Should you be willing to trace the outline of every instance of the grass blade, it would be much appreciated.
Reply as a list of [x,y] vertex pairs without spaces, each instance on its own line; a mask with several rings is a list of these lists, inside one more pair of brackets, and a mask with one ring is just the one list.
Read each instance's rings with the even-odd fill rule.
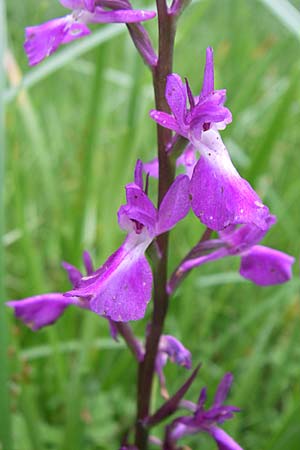
[[9,376],[8,357],[8,339],[7,316],[3,300],[5,296],[4,289],[4,249],[2,243],[2,237],[4,233],[4,175],[5,153],[5,116],[3,96],[5,85],[5,78],[3,65],[6,39],[6,15],[5,0],[0,0],[0,59],[1,63],[0,74],[0,235],[1,239],[0,250],[0,294],[1,298],[0,305],[0,415],[1,419],[0,424],[0,448],[7,450],[12,449],[9,396],[8,387]]
[[291,32],[300,40],[300,11],[287,0],[261,0],[278,18],[281,22]]

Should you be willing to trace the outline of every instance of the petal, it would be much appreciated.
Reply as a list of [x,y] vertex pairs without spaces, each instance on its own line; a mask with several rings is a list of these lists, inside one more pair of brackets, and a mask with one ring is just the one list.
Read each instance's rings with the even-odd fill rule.
[[155,121],[162,127],[170,129],[183,136],[187,138],[187,132],[181,129],[177,122],[173,116],[164,112],[159,111],[155,110],[151,110],[150,113],[150,117]]
[[253,246],[246,254],[242,256],[241,261],[240,274],[247,279],[248,279],[261,286],[266,286],[280,284],[290,280],[292,276],[292,266],[295,260],[294,258],[284,253],[277,250],[262,246]]
[[73,287],[77,286],[82,277],[82,275],[80,271],[74,266],[66,262],[62,262],[62,266],[67,272],[69,280]]
[[174,337],[170,335],[162,335],[160,339],[159,346],[159,352],[165,354],[169,357],[170,361],[180,366],[190,369],[192,368],[191,353],[183,345],[179,340]]
[[144,226],[148,229],[150,234],[153,235],[156,222],[157,218],[157,213],[155,208],[153,204],[148,197],[139,186],[134,183],[131,183],[126,186],[126,196],[127,204],[120,207],[118,214],[118,219],[120,227],[125,230],[131,232],[133,228],[138,234],[139,230],[134,228],[134,222],[138,222]]
[[185,117],[187,110],[186,105],[187,99],[187,95],[186,88],[181,79],[179,75],[175,74],[170,74],[167,78],[165,96],[166,94],[166,99],[171,110],[180,128],[185,128]]
[[77,9],[81,9],[85,7],[84,2],[85,4],[84,0],[59,0],[63,7],[73,10]]
[[94,12],[95,8],[95,0],[84,0],[84,4],[85,8],[86,9],[91,12]]
[[190,190],[192,198],[192,208],[197,217],[208,227],[216,231],[221,230],[233,224],[244,224],[251,223],[264,230],[268,229],[268,223],[269,211],[267,207],[263,205],[259,197],[247,181],[242,178],[234,167],[219,134],[216,130],[212,129],[203,133],[202,145],[199,148],[202,156],[195,167],[191,182]]
[[276,217],[273,215],[269,215],[266,219],[267,228],[263,230],[252,224],[248,224],[244,225],[237,229],[234,230],[235,226],[230,226],[223,231],[220,231],[219,234],[223,241],[229,245],[229,253],[233,255],[241,254],[247,250],[261,241],[265,235],[269,230],[276,222]]
[[77,298],[70,297],[68,298],[60,293],[50,293],[41,295],[25,298],[27,299],[16,301],[10,301],[5,304],[14,309],[15,316],[24,322],[30,328],[35,331],[47,325],[54,323],[63,313],[68,306],[72,304],[85,308],[85,304],[80,302]]
[[204,72],[202,88],[200,96],[204,96],[208,95],[214,91],[214,68],[213,53],[213,49],[209,46],[206,50],[206,62]]
[[39,63],[45,58],[57,50],[58,47],[62,44],[83,36],[90,33],[89,29],[83,24],[77,23],[79,22],[74,23],[72,16],[68,14],[68,16],[63,17],[52,20],[43,24],[31,27],[27,27],[25,31],[26,39],[24,44],[24,48],[28,57],[29,63],[31,66]]
[[89,252],[88,251],[84,251],[82,256],[84,265],[87,275],[88,275],[92,274],[94,270],[93,267],[93,263]]
[[214,398],[213,405],[215,407],[221,406],[224,402],[227,396],[233,381],[233,375],[230,373],[226,373],[220,383],[217,389],[217,391]]
[[138,320],[144,317],[147,305],[151,298],[152,284],[152,273],[149,264],[144,255],[132,259],[132,254],[129,257],[123,260],[121,265],[117,269],[110,280],[102,287],[101,291],[93,295],[90,305],[92,310],[98,314],[106,316],[115,321],[127,322],[131,320]]
[[128,9],[112,11],[105,10],[100,7],[96,7],[94,12],[90,19],[91,22],[98,23],[132,23],[146,21],[151,19],[155,17],[156,15],[155,11],[135,10]]
[[66,44],[71,42],[77,39],[85,36],[90,34],[91,32],[87,26],[86,27],[85,23],[81,23],[77,21],[74,21],[70,26],[67,33],[64,37],[62,44]]
[[225,431],[218,427],[213,427],[213,426],[209,428],[209,433],[215,440],[218,446],[219,450],[244,450],[238,445]]
[[210,123],[217,124],[217,128],[225,128],[227,124],[231,123],[232,119],[231,113],[229,109],[223,106],[226,99],[226,90],[219,90],[221,91],[216,91],[208,96],[200,99],[196,106],[192,110],[189,119],[191,130],[191,140],[195,135],[194,139],[199,139],[200,131],[202,132],[204,123],[212,124]]
[[138,159],[136,163],[134,174],[134,182],[142,191],[143,189],[143,165],[142,161]]
[[92,276],[83,278],[78,288],[71,291],[65,295],[69,295],[89,298],[89,303],[91,310],[112,320],[126,322],[130,320],[137,320],[144,317],[146,307],[151,298],[152,282],[152,274],[151,269],[144,255],[145,249],[149,243],[135,246],[128,243],[130,239],[127,239],[123,245],[107,260],[102,267],[95,272]]
[[156,230],[156,234],[160,234],[171,229],[173,227],[182,219],[188,214],[190,208],[189,189],[190,180],[187,175],[179,175],[175,180],[167,192],[161,203],[158,213],[158,218]]

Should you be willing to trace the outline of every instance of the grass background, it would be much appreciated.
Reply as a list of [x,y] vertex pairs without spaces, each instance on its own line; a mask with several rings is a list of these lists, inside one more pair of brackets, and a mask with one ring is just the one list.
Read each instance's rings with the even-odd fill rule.
[[[124,184],[131,181],[134,162],[138,156],[147,161],[155,156],[155,127],[147,115],[154,102],[150,75],[135,51],[124,26],[98,26],[91,36],[63,48],[37,68],[29,69],[22,48],[24,27],[64,14],[59,2],[27,0],[17,3],[0,0],[1,43],[6,43],[13,59],[6,61],[6,86],[2,70],[0,79],[1,101],[0,113],[1,169],[3,173],[6,139],[5,178],[1,175],[1,198],[5,203],[5,232],[3,237],[6,276],[0,290],[3,297],[17,299],[43,292],[64,290],[69,287],[59,261],[64,260],[81,265],[80,256],[83,249],[90,249],[98,267],[124,238],[117,225],[116,211],[124,199]],[[178,23],[174,68],[181,76],[187,76],[196,94],[201,85],[205,48],[210,44],[215,50],[216,86],[227,88],[228,106],[233,112],[233,123],[222,133],[236,165],[243,176],[249,179],[279,221],[266,238],[265,243],[299,257],[300,90],[300,0],[204,0],[192,2]],[[291,282],[280,287],[258,288],[237,276],[238,260],[228,259],[197,270],[189,277],[171,302],[166,331],[175,335],[193,352],[194,363],[204,363],[188,397],[195,400],[202,385],[208,385],[210,398],[224,371],[232,371],[236,377],[229,401],[243,411],[225,427],[246,450],[300,450],[299,416],[300,412],[300,320],[298,262]],[[136,371],[132,358],[123,345],[111,342],[106,322],[95,315],[70,308],[55,326],[33,333],[14,319],[12,314],[2,304],[0,318],[0,433],[3,450],[102,450],[118,448],[120,437],[133,421]],[[201,232],[200,224],[191,214],[172,232],[170,270],[197,240]],[[170,364],[166,369],[169,389],[172,393],[188,375],[185,371]],[[193,449],[214,449],[214,443],[201,434],[185,440]],[[133,326],[140,337],[152,309],[150,305],[145,320]],[[154,23],[146,25],[156,41],[156,28]],[[161,403],[156,384],[153,405]],[[21,81],[26,90],[12,88]],[[150,187],[155,197],[155,182]]]

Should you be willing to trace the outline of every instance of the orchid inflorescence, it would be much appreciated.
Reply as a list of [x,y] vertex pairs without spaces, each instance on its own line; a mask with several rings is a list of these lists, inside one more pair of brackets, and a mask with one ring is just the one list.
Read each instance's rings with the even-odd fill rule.
[[[215,90],[213,50],[207,47],[202,88],[198,96],[193,96],[188,80],[182,81],[179,75],[171,72],[172,57],[162,65],[162,54],[171,54],[174,43],[175,22],[186,5],[185,1],[175,0],[169,8],[164,0],[157,1],[159,23],[170,22],[174,29],[166,27],[160,37],[164,51],[157,57],[148,34],[140,22],[155,18],[156,12],[133,9],[129,0],[60,0],[61,5],[72,10],[70,14],[26,29],[25,49],[30,65],[37,64],[57,50],[59,46],[91,33],[88,23],[122,22],[127,24],[135,46],[154,75],[154,88],[156,92],[164,88],[165,98],[157,96],[156,107],[149,115],[159,125],[158,156],[149,162],[136,161],[132,183],[126,184],[126,203],[118,209],[118,224],[126,234],[123,244],[96,270],[87,251],[83,256],[86,274],[67,262],[62,263],[72,287],[69,291],[42,294],[6,303],[14,309],[15,315],[34,331],[54,323],[71,304],[91,311],[109,322],[112,338],[117,339],[121,335],[133,352],[139,365],[139,393],[135,443],[131,444],[126,437],[121,449],[146,449],[150,440],[165,450],[179,449],[178,443],[184,436],[201,432],[208,433],[215,441],[220,450],[238,450],[242,448],[218,425],[231,418],[239,408],[223,405],[234,377],[229,373],[225,374],[218,388],[211,408],[205,410],[206,388],[202,389],[197,404],[182,398],[196,376],[197,368],[187,381],[173,396],[169,395],[163,369],[168,360],[187,369],[192,369],[191,354],[176,337],[162,334],[169,299],[189,272],[201,265],[229,256],[239,256],[241,261],[240,275],[260,286],[280,284],[290,280],[294,258],[286,254],[258,244],[277,220],[248,182],[238,174],[219,132],[232,122],[231,111],[225,106],[226,90]],[[168,279],[166,265],[168,241],[167,233],[186,217],[190,209],[206,228],[202,238],[178,264]],[[152,296],[154,300],[154,314],[146,329],[145,344],[137,340],[128,322],[143,319]],[[151,383],[156,372],[165,402],[154,414],[150,410]],[[167,424],[162,440],[149,435],[149,428],[183,408],[188,410],[187,415],[180,415]],[[153,181],[150,177],[159,178],[159,201],[156,207],[148,195],[148,183]],[[183,167],[185,174],[172,175],[172,161],[181,172]],[[178,141],[182,144],[179,156],[174,150]],[[149,247],[153,256],[149,264]]]

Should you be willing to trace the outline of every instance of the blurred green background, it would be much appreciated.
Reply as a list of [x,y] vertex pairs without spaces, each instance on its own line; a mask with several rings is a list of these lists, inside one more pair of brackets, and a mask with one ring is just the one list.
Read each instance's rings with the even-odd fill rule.
[[[37,24],[65,13],[58,1],[26,0],[21,2],[7,1],[7,38],[2,14],[1,39],[7,39],[6,67],[7,83],[2,101],[5,107],[6,144],[5,189],[6,210],[4,242],[6,273],[4,299],[17,299],[44,292],[66,290],[69,286],[60,264],[62,260],[81,265],[81,250],[90,250],[98,267],[125,238],[117,224],[116,211],[124,199],[124,184],[131,181],[135,159],[140,156],[145,162],[155,157],[155,127],[147,112],[154,106],[150,74],[137,54],[123,26],[97,26],[91,36],[63,48],[37,68],[29,69],[22,47],[25,26]],[[201,87],[205,47],[214,46],[217,89],[227,87],[227,104],[233,114],[233,122],[222,134],[237,168],[252,184],[279,221],[265,239],[265,243],[298,257],[300,221],[299,206],[300,180],[300,0],[204,0],[192,2],[179,21],[173,70],[189,79],[195,94]],[[240,278],[237,272],[239,261],[232,258],[193,271],[172,300],[166,326],[167,333],[176,335],[192,351],[194,363],[202,362],[203,366],[187,397],[195,401],[201,387],[207,385],[211,399],[218,382],[226,371],[232,371],[236,379],[228,402],[241,407],[242,412],[224,428],[247,450],[300,450],[300,318],[298,262],[294,266],[294,280],[279,287],[259,288]],[[55,326],[33,333],[15,320],[11,311],[2,306],[0,338],[0,435],[4,436],[3,450],[117,450],[121,437],[134,420],[136,368],[132,357],[122,344],[111,342],[106,321],[93,314],[70,308]],[[172,233],[170,271],[198,239],[203,229],[191,213]],[[186,371],[169,363],[166,369],[169,391],[174,392],[188,375]],[[214,449],[216,444],[202,435],[184,441],[194,449]],[[151,313],[151,303],[145,320],[132,326],[140,337]],[[5,381],[8,365],[10,408],[7,408]],[[156,20],[146,26],[156,42]],[[157,383],[152,404],[161,404]],[[26,90],[11,89],[22,79]],[[151,181],[151,190],[155,199],[155,181]],[[3,120],[0,133],[3,142]]]

